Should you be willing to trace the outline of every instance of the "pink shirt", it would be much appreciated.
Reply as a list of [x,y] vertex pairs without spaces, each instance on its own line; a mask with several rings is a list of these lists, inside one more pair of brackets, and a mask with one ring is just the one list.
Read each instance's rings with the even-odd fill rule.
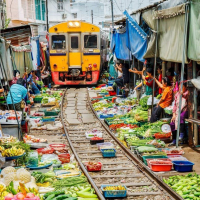
[[[175,102],[173,108],[173,113],[176,113],[177,109],[179,109],[179,104],[180,100],[179,102],[180,97],[180,93],[178,91],[175,96]],[[188,93],[188,89],[184,94],[183,92],[182,98],[185,98],[186,100],[185,104],[183,105],[182,103],[182,107],[181,112],[188,110],[187,109],[187,103]]]

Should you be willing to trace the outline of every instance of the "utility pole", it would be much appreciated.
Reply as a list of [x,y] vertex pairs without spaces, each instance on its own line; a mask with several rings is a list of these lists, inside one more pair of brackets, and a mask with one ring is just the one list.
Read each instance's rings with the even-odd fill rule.
[[91,15],[92,23],[93,25],[93,10],[91,10]]
[[114,20],[113,7],[113,0],[110,0],[111,4],[111,8],[112,16],[112,27],[114,30]]
[[46,22],[47,32],[49,32],[49,26],[48,13],[48,0],[46,0]]

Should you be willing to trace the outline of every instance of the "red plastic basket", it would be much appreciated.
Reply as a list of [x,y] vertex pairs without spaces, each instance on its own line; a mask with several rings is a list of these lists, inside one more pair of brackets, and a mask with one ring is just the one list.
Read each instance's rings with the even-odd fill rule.
[[59,160],[63,163],[61,164],[68,163],[70,162],[70,154],[59,154],[58,156]]
[[62,150],[64,149],[66,145],[64,144],[53,144],[49,145],[50,147],[57,151]]
[[39,155],[44,154],[53,154],[54,153],[54,149],[50,148],[52,149],[42,148],[38,148],[40,149],[37,149],[38,154],[41,154]]
[[154,134],[155,138],[158,139],[165,138],[169,138],[171,136],[171,132],[169,133],[158,133]]
[[87,163],[86,162],[87,169],[88,171],[93,172],[97,171],[101,171],[102,167],[102,163],[100,162],[98,162],[97,165],[93,166],[95,165],[91,165]]
[[116,92],[114,91],[109,91],[109,95],[111,96],[115,96],[116,94]]
[[[161,171],[169,171],[171,170],[173,165],[170,159],[166,158],[162,158],[164,159],[146,159],[147,161],[147,163],[149,167],[152,171],[158,172]],[[167,163],[165,164],[155,164],[157,163],[154,164],[150,162],[154,160],[169,161],[168,165]]]

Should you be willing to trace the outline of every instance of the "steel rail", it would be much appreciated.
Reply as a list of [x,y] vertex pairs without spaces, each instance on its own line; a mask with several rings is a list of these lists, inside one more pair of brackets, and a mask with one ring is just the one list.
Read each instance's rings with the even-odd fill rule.
[[150,178],[158,184],[161,188],[162,191],[164,189],[173,199],[180,200],[184,200],[180,195],[175,192],[166,184],[154,173],[149,169],[148,169],[146,165],[141,161],[128,149],[119,141],[117,137],[113,134],[105,123],[101,121],[94,109],[91,103],[89,95],[89,92],[87,91],[88,102],[93,113],[108,133],[123,150],[137,165],[138,168],[142,171],[148,174]]
[[66,129],[63,117],[63,105],[65,97],[67,90],[67,88],[65,92],[64,92],[61,104],[61,119],[63,126],[65,134],[72,151],[82,170],[86,176],[90,183],[94,189],[97,195],[101,200],[105,200],[104,196],[102,194],[96,185],[93,180],[90,176],[88,172],[85,168],[77,153],[76,152],[75,148],[74,148],[72,143],[69,137],[67,129]]

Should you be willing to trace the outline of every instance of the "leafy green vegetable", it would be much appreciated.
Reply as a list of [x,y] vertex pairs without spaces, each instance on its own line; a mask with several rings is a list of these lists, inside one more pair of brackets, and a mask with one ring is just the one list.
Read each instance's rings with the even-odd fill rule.
[[148,107],[147,102],[150,96],[146,96],[142,98],[141,98],[139,102],[139,105],[142,106],[143,109],[148,110]]

